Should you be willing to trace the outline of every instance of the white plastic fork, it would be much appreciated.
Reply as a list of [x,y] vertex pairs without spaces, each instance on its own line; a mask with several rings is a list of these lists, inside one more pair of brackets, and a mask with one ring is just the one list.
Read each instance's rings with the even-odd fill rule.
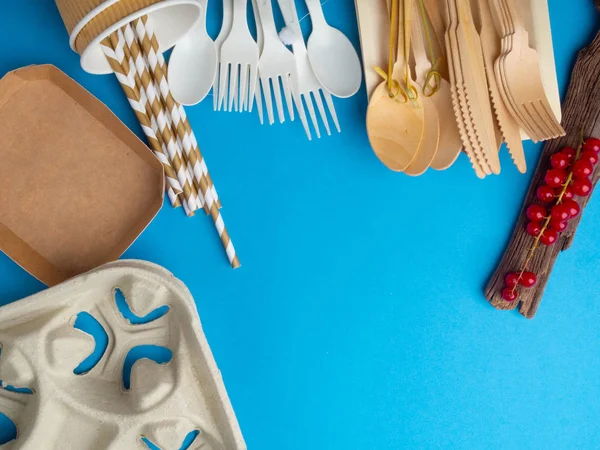
[[220,64],[219,99],[220,106],[228,93],[228,111],[238,111],[248,110],[252,112],[258,76],[259,49],[250,32],[247,20],[247,0],[233,0],[233,22],[229,35],[221,47]]
[[275,23],[271,0],[255,0],[259,15],[264,39],[264,44],[259,61],[259,75],[270,125],[274,123],[274,114],[271,93],[271,83],[276,105],[280,124],[285,121],[285,116],[281,91],[283,89],[290,119],[294,121],[294,113],[292,96],[291,79],[296,80],[298,75],[294,54],[283,44],[279,37]]
[[309,114],[313,125],[318,138],[320,138],[320,131],[311,96],[313,97],[328,135],[331,134],[324,106],[321,97],[322,94],[328,107],[331,116],[339,133],[340,128],[332,98],[330,92],[322,86],[316,77],[309,61],[307,49],[303,37],[294,0],[277,0],[286,24],[294,34],[295,38],[292,46],[298,72],[298,76],[296,80],[292,79],[293,97],[297,109],[309,140],[313,139],[312,138],[304,110],[303,99]]
[[212,93],[213,91],[213,109],[216,111],[221,109],[222,102],[219,102],[219,87],[221,67],[221,49],[224,42],[230,34],[233,20],[233,7],[232,0],[223,0],[223,16],[221,29],[215,41],[215,45],[217,53],[217,68],[214,79]]
[[[254,16],[256,24],[257,38],[257,42],[259,50],[259,54],[261,54],[264,46],[264,34],[262,28],[261,22],[258,11],[257,0],[252,0],[252,4]],[[262,95],[260,85],[257,79],[255,94],[254,99],[255,97],[256,107],[261,125],[264,124],[263,116],[262,101]]]

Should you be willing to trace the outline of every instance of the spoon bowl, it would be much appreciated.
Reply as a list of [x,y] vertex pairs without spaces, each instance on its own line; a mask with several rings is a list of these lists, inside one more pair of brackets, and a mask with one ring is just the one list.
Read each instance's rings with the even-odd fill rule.
[[342,98],[352,97],[359,89],[362,81],[362,69],[359,57],[354,47],[348,38],[339,30],[331,26],[326,22],[320,0],[306,0],[313,27],[313,31],[310,36],[307,45],[309,61],[318,80],[332,95]]
[[206,16],[207,4],[203,1],[202,14],[195,26],[190,31],[175,47],[171,55],[168,72],[169,83],[174,99],[180,103],[187,106],[195,105],[204,99],[212,87],[215,78],[217,67],[217,51],[215,43],[207,33],[206,24]]
[[362,72],[360,61],[354,47],[345,35],[335,28],[327,26],[312,34],[309,39],[307,48],[310,62],[317,78],[335,97],[346,98],[353,96],[359,90],[362,80]]
[[388,93],[386,82],[382,82],[377,88],[371,97],[367,111],[367,132],[372,149],[383,164],[393,171],[402,172],[412,163],[416,156],[424,136],[424,119],[422,107],[415,107],[409,103],[402,103],[390,97]]

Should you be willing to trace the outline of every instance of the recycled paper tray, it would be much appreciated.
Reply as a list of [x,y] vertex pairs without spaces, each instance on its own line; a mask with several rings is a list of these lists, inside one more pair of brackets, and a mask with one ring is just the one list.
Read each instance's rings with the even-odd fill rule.
[[[1,449],[42,450],[110,450],[179,449],[188,435],[193,435],[192,450],[246,450],[245,444],[219,372],[203,332],[194,301],[186,287],[163,268],[143,261],[118,261],[99,268],[35,295],[0,308],[0,397],[0,411],[17,427],[17,437]],[[152,355],[139,352],[149,346],[169,354],[164,360],[152,360]],[[96,332],[82,325],[84,319],[95,325]],[[119,306],[118,294],[128,306]]]

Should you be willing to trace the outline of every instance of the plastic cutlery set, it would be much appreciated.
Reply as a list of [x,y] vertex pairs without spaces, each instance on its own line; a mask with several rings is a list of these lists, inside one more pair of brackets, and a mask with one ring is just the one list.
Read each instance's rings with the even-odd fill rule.
[[201,0],[203,14],[193,30],[173,50],[169,67],[169,80],[173,96],[181,104],[192,105],[202,101],[212,88],[214,109],[220,111],[252,112],[254,105],[263,124],[263,100],[269,124],[275,123],[275,116],[283,124],[286,114],[292,122],[298,116],[309,139],[321,136],[320,121],[327,134],[331,134],[330,118],[339,133],[340,129],[332,96],[346,98],[356,94],[362,81],[361,64],[357,53],[349,39],[341,32],[327,23],[320,0],[306,0],[313,29],[306,44],[303,36],[295,0],[276,0],[286,26],[278,32],[274,12],[275,3],[271,0],[255,0],[251,1],[257,26],[257,40],[252,37],[247,18],[248,0],[223,0],[223,21],[217,40],[212,41],[206,31],[207,0]]

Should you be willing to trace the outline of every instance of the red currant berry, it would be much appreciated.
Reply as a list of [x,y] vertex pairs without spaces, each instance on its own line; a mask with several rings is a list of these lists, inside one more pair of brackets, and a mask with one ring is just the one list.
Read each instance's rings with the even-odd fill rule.
[[514,272],[512,272],[507,274],[505,278],[505,282],[506,286],[512,288],[516,287],[519,283],[519,274]]
[[566,154],[561,152],[559,152],[552,155],[551,160],[551,164],[554,169],[566,169],[570,164],[570,160],[569,155]]
[[540,242],[543,244],[548,246],[551,245],[557,240],[558,236],[557,232],[553,230],[546,229],[543,233],[540,238]]
[[537,279],[536,275],[532,272],[524,272],[521,277],[520,282],[520,284],[524,287],[529,288],[533,287],[536,283]]
[[600,139],[592,138],[588,138],[583,144],[583,150],[585,151],[590,150],[595,152],[596,153],[600,152]]
[[537,190],[536,194],[538,199],[542,202],[546,203],[550,202],[554,199],[556,194],[555,193],[554,189],[553,189],[548,186],[540,186]]
[[501,295],[504,300],[508,302],[512,302],[516,300],[517,298],[517,291],[512,288],[505,288],[504,290],[503,288]]
[[568,220],[570,216],[569,212],[569,208],[567,207],[563,204],[559,204],[557,205],[556,205],[552,208],[551,213],[552,221],[559,222],[563,221]]
[[567,174],[565,170],[559,169],[551,169],[546,172],[545,179],[545,183],[552,188],[556,188],[562,186],[565,182],[567,178]]
[[575,179],[572,184],[573,191],[576,195],[584,197],[589,195],[591,192],[593,187],[592,182],[588,179]]
[[593,170],[593,165],[588,161],[582,160],[578,160],[573,164],[572,171],[574,178],[588,178],[592,174]]
[[565,190],[563,196],[563,200],[566,199],[571,199],[573,198],[575,194],[573,189],[572,186],[568,186]]
[[526,213],[527,217],[532,221],[540,221],[544,219],[546,217],[547,213],[546,209],[543,206],[535,204],[531,205],[527,208]]
[[566,147],[561,150],[561,153],[565,155],[569,158],[569,162],[571,162],[573,161],[575,157],[577,152],[576,149],[575,149],[571,147]]
[[575,200],[571,199],[567,199],[562,202],[562,204],[569,212],[569,214],[570,218],[574,218],[578,216],[580,213],[581,209],[579,205]]
[[558,233],[565,231],[568,226],[568,222],[566,221],[551,221],[549,224],[549,229],[557,232]]
[[537,222],[529,222],[527,225],[526,230],[529,235],[533,237],[537,237],[540,233],[542,229],[541,223]]
[[597,153],[593,152],[594,151],[586,150],[588,151],[583,151],[581,155],[580,156],[580,160],[587,161],[589,161],[593,166],[597,164],[599,158]]

